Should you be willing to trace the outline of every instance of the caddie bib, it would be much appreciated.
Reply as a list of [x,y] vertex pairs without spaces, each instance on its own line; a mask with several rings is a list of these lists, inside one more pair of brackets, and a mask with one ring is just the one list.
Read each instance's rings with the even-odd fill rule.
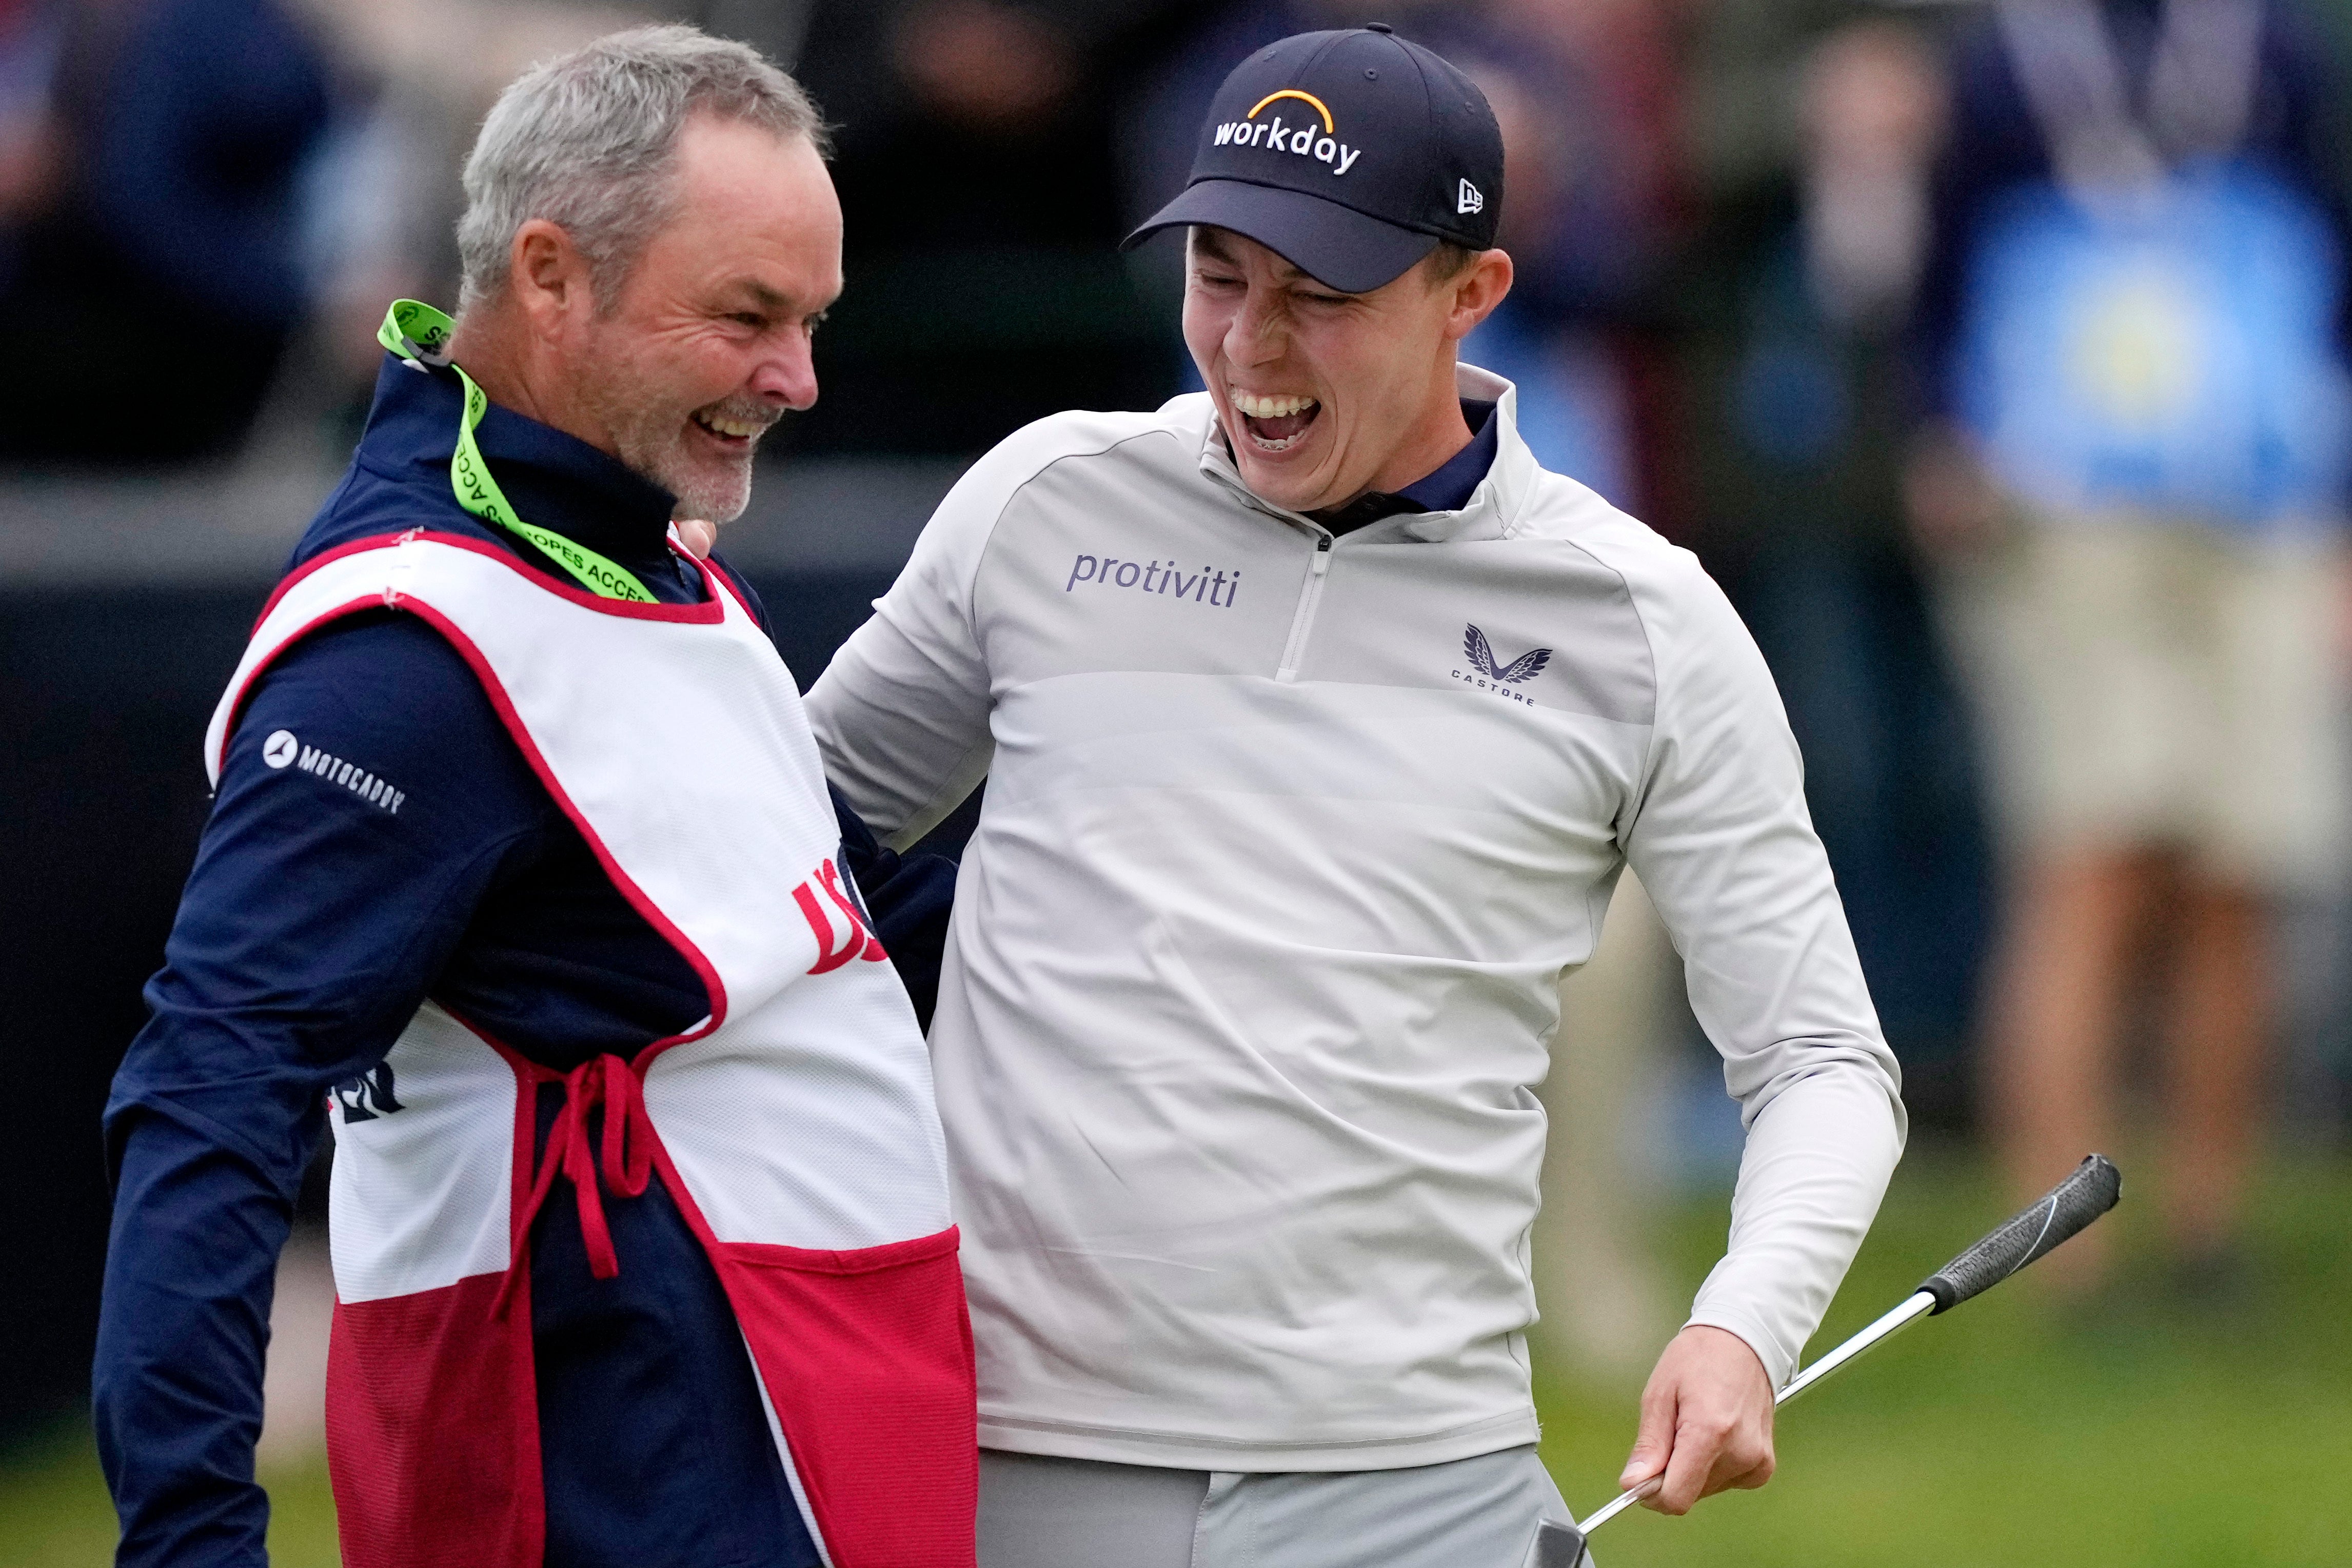
[[[971,1346],[928,1059],[910,1006],[835,857],[839,831],[794,682],[747,609],[707,567],[704,601],[677,606],[602,596],[551,582],[485,542],[419,529],[327,552],[289,577],[265,611],[208,730],[205,765],[215,781],[246,695],[274,659],[310,632],[346,615],[388,608],[425,619],[466,658],[520,749],[623,895],[702,978],[710,1014],[685,1033],[556,1073],[428,1001],[393,1047],[396,1109],[334,1096],[331,1241],[337,1291],[329,1379],[330,1457],[347,1563],[354,1568],[538,1568],[544,1531],[530,1311],[529,1226],[543,1203],[574,1201],[593,1270],[604,1278],[620,1267],[603,1218],[602,1190],[634,1194],[660,1179],[709,1257],[741,1326],[784,1465],[818,1547],[833,1568],[956,1568],[971,1563],[976,1452]],[[543,1151],[535,1151],[534,1104],[551,1083],[563,1102]]]

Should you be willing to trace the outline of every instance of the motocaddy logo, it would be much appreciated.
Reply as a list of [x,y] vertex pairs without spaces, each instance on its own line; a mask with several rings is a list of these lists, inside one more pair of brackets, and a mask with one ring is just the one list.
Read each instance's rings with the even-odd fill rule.
[[1550,648],[1536,648],[1506,664],[1499,663],[1484,632],[1473,622],[1466,625],[1463,653],[1470,670],[1455,669],[1452,673],[1454,678],[1528,706],[1534,706],[1531,696],[1512,688],[1531,681],[1543,672],[1553,653]]
[[261,758],[272,770],[282,770],[290,767],[343,788],[387,813],[396,815],[406,798],[405,793],[361,767],[301,742],[291,731],[279,729],[265,739]]
[[[1310,158],[1328,165],[1336,176],[1344,176],[1362,152],[1338,141],[1332,114],[1319,99],[1300,89],[1287,89],[1268,95],[1255,105],[1243,120],[1218,124],[1212,134],[1216,146],[1255,147]],[[1319,120],[1310,119],[1297,126],[1288,125],[1281,113],[1261,120],[1261,113],[1283,99],[1297,100],[1311,108]]]

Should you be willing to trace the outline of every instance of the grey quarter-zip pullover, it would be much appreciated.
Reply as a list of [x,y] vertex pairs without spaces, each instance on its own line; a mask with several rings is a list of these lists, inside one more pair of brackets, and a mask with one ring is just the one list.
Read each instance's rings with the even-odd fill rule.
[[1516,432],[1510,384],[1464,366],[1461,396],[1499,401],[1496,462],[1461,510],[1397,515],[1339,538],[1246,490],[1201,392],[1147,413],[1065,413],[1017,432],[973,466],[942,502],[900,578],[813,689],[808,708],[832,779],[889,842],[911,842],[987,777],[986,802],[963,864],[931,1042],[977,1342],[984,1447],[1211,1471],[1362,1469],[1438,1463],[1534,1439],[1524,1332],[1535,1318],[1528,1245],[1547,1127],[1533,1088],[1546,1074],[1561,977],[1589,959],[1620,870],[1637,871],[1684,956],[1688,990],[1748,1127],[1728,1247],[1689,1318],[1738,1333],[1784,1384],[1873,1218],[1906,1134],[1897,1079],[1802,792],[1801,762],[1768,670],[1733,610],[1694,559],[1576,482],[1541,469]]

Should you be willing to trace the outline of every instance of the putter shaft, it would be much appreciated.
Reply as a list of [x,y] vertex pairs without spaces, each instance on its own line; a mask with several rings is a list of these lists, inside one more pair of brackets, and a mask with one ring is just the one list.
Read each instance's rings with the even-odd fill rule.
[[1931,1291],[1922,1289],[1905,1300],[1902,1303],[1820,1358],[1780,1390],[1774,1399],[1775,1409],[1786,1405],[1854,1358],[1934,1312],[1937,1300]]
[[[1775,1396],[1775,1408],[1791,1401],[1856,1357],[1923,1317],[1946,1310],[1998,1284],[2084,1228],[2115,1206],[2120,1196],[2121,1176],[2111,1161],[2095,1152],[2058,1186],[1965,1249],[1896,1307],[1818,1360]],[[1622,1494],[1575,1526],[1547,1521],[1538,1525],[1534,1547],[1538,1568],[1580,1568],[1588,1562],[1584,1545],[1589,1532],[1661,1488],[1662,1475]]]

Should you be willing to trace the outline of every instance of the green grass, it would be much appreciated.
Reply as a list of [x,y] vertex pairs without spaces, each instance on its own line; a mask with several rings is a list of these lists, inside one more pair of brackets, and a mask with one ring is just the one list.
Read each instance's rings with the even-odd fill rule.
[[[1922,1561],[1965,1568],[2336,1568],[2352,1560],[2352,1164],[2306,1159],[2281,1164],[2262,1193],[2250,1294],[2226,1309],[2194,1309],[2147,1288],[2116,1290],[2099,1310],[2053,1311],[2029,1276],[1878,1350],[1790,1412],[1779,1433],[1780,1476],[1762,1492],[1726,1494],[1679,1521],[1636,1511],[1609,1526],[1595,1544],[1604,1567],[1905,1568]],[[1978,1162],[1923,1147],[1907,1159],[1880,1221],[1814,1345],[1824,1349],[1884,1310],[2006,1210]],[[82,1568],[109,1561],[114,1527],[85,1428],[69,1428],[0,1469],[0,1568]],[[1572,1504],[1587,1510],[1607,1498],[1633,1429],[1631,1391],[1549,1380],[1543,1388],[1547,1458]],[[271,1550],[278,1568],[320,1568],[337,1562],[322,1464],[265,1476],[275,1501]],[[1678,1204],[1664,1234],[1666,1260],[1681,1290],[1694,1289],[1721,1245],[1723,1199],[1714,1196]],[[2112,1220],[2128,1239],[2144,1235],[2151,1206],[2127,1175],[2126,1207]]]
[[[93,1442],[87,1426],[73,1426],[16,1455],[0,1475],[0,1568],[95,1568],[111,1563],[117,1533],[115,1516],[99,1472]],[[269,1547],[274,1568],[338,1568],[340,1558],[324,1459],[261,1475],[273,1503]]]

